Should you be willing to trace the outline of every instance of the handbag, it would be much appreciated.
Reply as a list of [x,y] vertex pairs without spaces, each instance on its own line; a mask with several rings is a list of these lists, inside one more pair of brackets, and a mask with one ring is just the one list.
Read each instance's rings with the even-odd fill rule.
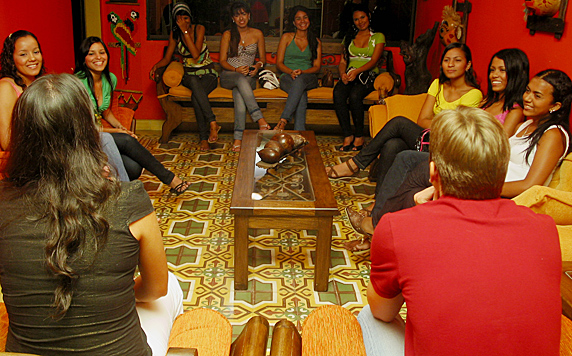
[[325,71],[321,79],[321,86],[324,87],[334,87],[334,80],[332,71],[329,69],[325,69]]
[[[370,70],[370,71],[361,72],[357,77],[356,79],[360,81],[364,86],[373,86],[373,84],[378,74],[378,73],[375,72]],[[346,74],[355,69],[354,67],[350,67],[346,70]]]
[[273,89],[277,89],[280,87],[280,83],[275,73],[267,69],[266,69],[259,72],[259,80],[261,87],[272,90]]
[[416,144],[416,150],[420,152],[429,152],[430,144],[430,129],[426,129],[421,132],[421,133],[417,139]]

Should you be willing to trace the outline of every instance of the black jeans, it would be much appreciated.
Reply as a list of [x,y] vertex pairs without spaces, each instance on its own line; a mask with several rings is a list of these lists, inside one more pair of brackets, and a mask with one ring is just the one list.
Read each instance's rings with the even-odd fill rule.
[[[363,85],[357,77],[354,81],[344,84],[340,79],[334,88],[333,94],[334,106],[339,123],[345,137],[351,136],[360,137],[364,137],[364,113],[365,107],[363,103],[363,99],[374,90],[373,82]],[[350,112],[353,119],[355,131],[352,131],[350,119]]]
[[407,150],[399,153],[385,176],[383,182],[378,182],[378,189],[376,189],[375,205],[372,211],[372,221],[374,228],[383,215],[388,212],[392,212],[404,209],[414,205],[413,195],[431,185],[429,181],[429,153],[411,150]]
[[175,176],[175,174],[167,169],[144,147],[138,142],[138,140],[127,134],[121,133],[111,133],[112,136],[119,151],[130,181],[138,179],[142,172],[142,169],[145,168],[156,176],[164,184],[170,184]]
[[188,88],[192,91],[191,102],[195,112],[196,121],[199,129],[199,134],[200,140],[208,140],[210,129],[210,122],[215,121],[215,116],[209,103],[208,96],[217,86],[217,77],[212,74],[206,74],[202,76],[192,75],[185,73],[182,80],[182,85]]
[[377,134],[353,159],[357,166],[363,170],[372,163],[375,158],[379,156],[378,171],[379,171],[377,182],[382,182],[386,174],[398,153],[405,150],[411,150],[415,149],[416,142],[418,137],[424,129],[412,121],[404,117],[399,116],[390,120]]

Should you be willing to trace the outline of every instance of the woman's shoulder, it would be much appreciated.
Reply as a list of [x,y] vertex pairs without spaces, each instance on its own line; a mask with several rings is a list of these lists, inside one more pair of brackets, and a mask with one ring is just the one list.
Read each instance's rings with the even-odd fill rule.
[[281,40],[284,40],[289,41],[293,39],[295,35],[295,33],[293,32],[287,32],[282,35]]
[[264,35],[262,31],[256,28],[251,27],[251,29],[253,32],[253,34],[256,38],[261,39],[259,38],[264,39]]
[[380,32],[374,32],[373,34],[372,32],[371,39],[377,44],[381,43],[385,43],[386,42],[384,34]]
[[0,89],[5,95],[11,92],[12,93],[17,96],[16,87],[20,87],[15,82],[13,78],[7,77],[4,77],[0,78]]

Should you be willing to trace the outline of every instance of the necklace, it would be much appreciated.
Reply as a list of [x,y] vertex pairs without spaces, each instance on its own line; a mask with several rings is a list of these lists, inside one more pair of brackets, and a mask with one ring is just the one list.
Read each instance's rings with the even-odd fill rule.
[[[243,37],[242,36],[241,34],[241,42],[243,46],[245,45],[245,41]],[[247,28],[249,29],[245,31],[244,33],[245,37],[250,31],[250,28]]]

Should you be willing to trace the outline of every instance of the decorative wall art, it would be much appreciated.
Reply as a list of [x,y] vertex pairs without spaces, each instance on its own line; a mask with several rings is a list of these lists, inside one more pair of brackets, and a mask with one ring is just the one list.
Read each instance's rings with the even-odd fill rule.
[[112,43],[108,43],[109,47],[121,47],[121,61],[122,77],[125,81],[126,84],[129,79],[129,61],[128,52],[135,56],[137,51],[136,48],[142,45],[133,41],[132,33],[134,32],[136,22],[139,17],[139,13],[132,9],[124,21],[114,12],[110,12],[107,17],[110,24],[112,34],[118,42]]
[[530,34],[534,35],[536,31],[547,32],[554,33],[555,39],[560,39],[564,30],[565,23],[564,21],[568,4],[568,0],[527,0],[524,2],[525,10],[525,20],[527,24],[526,27],[530,30]]

